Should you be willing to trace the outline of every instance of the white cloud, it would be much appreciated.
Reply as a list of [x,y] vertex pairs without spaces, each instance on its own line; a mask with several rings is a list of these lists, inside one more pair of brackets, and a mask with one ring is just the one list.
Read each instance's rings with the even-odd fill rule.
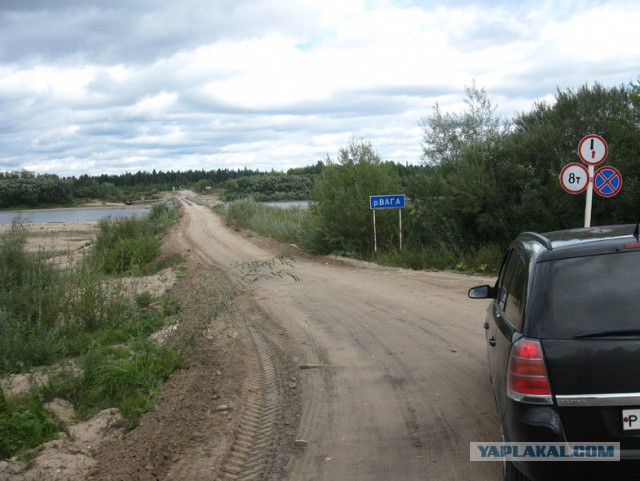
[[612,86],[636,80],[640,59],[640,45],[635,40],[636,25],[640,22],[640,5],[633,1],[566,1],[562,2],[436,1],[428,3],[406,0],[229,0],[141,1],[111,0],[108,7],[88,6],[78,0],[54,2],[33,0],[27,3],[11,2],[0,5],[0,143],[0,170],[21,167],[64,175],[141,170],[240,168],[282,169],[312,164],[331,155],[355,137],[368,139],[386,160],[419,163],[421,132],[416,122],[438,102],[443,110],[462,109],[465,87],[474,81],[485,89],[506,117],[528,110],[536,100],[553,98],[557,88],[567,89],[598,81]]
[[141,117],[156,118],[160,117],[171,109],[175,105],[178,98],[177,94],[161,91],[160,93],[142,98],[134,105],[127,110],[129,114],[135,117]]

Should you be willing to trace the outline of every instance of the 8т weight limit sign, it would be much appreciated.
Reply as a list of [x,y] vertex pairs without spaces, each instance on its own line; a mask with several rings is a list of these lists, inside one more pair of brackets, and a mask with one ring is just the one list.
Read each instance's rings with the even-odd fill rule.
[[570,163],[563,168],[560,175],[560,181],[564,190],[572,194],[579,194],[583,192],[587,189],[589,181],[589,174],[587,169],[582,164],[574,163]]

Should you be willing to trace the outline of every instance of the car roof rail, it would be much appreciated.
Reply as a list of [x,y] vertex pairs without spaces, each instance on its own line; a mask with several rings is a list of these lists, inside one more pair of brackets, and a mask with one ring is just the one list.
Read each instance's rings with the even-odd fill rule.
[[544,236],[540,234],[535,232],[530,232],[529,231],[521,233],[519,237],[523,237],[528,239],[533,240],[543,245],[549,251],[553,250],[553,246],[551,240]]

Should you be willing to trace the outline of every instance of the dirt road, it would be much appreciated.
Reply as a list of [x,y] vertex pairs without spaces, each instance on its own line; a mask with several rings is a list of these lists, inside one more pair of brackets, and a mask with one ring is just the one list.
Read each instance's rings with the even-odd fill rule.
[[[174,374],[164,386],[155,410],[144,415],[138,428],[128,432],[109,428],[107,438],[63,438],[49,443],[30,468],[0,468],[1,480],[181,481],[230,480],[283,481],[337,481],[500,480],[499,464],[469,462],[469,441],[497,441],[499,430],[488,380],[482,323],[487,302],[467,300],[467,288],[490,280],[443,272],[418,272],[332,258],[314,257],[268,240],[229,229],[209,208],[190,200],[187,193],[179,193],[185,214],[167,239],[167,249],[181,252],[187,263],[185,274],[168,295],[179,300],[185,309],[175,335],[199,334],[187,368]],[[300,279],[300,283],[287,276],[262,278],[236,299],[231,310],[217,312],[218,298],[244,271],[237,266],[248,261],[267,261],[283,253],[283,249],[298,253],[293,265],[285,268]]]
[[[253,294],[255,301],[241,310],[255,355],[248,368],[253,383],[238,421],[238,430],[218,474],[223,479],[265,479],[353,481],[360,480],[499,480],[500,465],[469,462],[469,442],[498,440],[497,420],[488,380],[482,322],[487,303],[466,299],[467,288],[485,280],[451,273],[419,272],[305,256],[297,259],[291,270],[301,281],[276,278],[259,281]],[[179,241],[204,265],[217,265],[229,270],[242,261],[270,259],[281,252],[257,238],[248,238],[229,229],[207,208],[184,200],[186,219]],[[294,388],[301,404],[297,407],[283,401]],[[279,372],[279,367],[293,364],[299,368],[297,375]]]

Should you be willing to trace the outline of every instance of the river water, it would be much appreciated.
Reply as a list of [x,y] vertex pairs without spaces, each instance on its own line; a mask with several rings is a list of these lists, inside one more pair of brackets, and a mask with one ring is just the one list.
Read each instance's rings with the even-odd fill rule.
[[33,224],[48,223],[56,223],[82,221],[83,222],[96,222],[106,217],[116,218],[129,217],[143,217],[147,215],[149,211],[149,207],[111,207],[109,208],[70,208],[38,210],[6,211],[0,213],[0,224],[11,224],[14,218],[19,216],[24,222]]
[[277,207],[285,209],[290,208],[297,208],[306,209],[310,206],[310,201],[306,200],[300,201],[269,201],[261,202],[259,203],[268,206]]

